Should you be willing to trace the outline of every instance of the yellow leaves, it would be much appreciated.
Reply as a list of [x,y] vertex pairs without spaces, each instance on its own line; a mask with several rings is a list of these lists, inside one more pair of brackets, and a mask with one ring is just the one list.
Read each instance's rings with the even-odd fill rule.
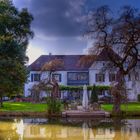
[[78,63],[79,66],[84,66],[82,67],[89,65],[94,62],[97,56],[95,55],[86,55],[82,57],[81,57]]
[[64,64],[62,60],[58,59],[53,59],[55,60],[52,60],[44,64],[41,69],[43,71],[55,71],[57,69],[62,68]]

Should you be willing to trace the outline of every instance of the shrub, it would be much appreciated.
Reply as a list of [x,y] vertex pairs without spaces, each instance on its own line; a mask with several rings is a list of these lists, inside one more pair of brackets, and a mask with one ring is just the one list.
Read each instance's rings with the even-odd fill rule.
[[48,112],[50,114],[56,114],[61,112],[61,101],[56,99],[54,99],[50,97],[51,98],[47,98],[47,104],[48,108],[47,106]]
[[140,94],[138,94],[137,98],[140,103]]
[[99,102],[98,101],[98,97],[97,90],[95,85],[93,85],[91,95],[91,103]]

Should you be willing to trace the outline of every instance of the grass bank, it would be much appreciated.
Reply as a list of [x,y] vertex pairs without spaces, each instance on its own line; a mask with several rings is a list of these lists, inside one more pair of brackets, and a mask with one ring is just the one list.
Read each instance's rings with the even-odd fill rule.
[[47,110],[47,104],[39,103],[33,104],[35,103],[20,102],[5,102],[3,103],[4,107],[2,108],[0,108],[0,112],[6,112],[4,111],[11,112],[21,112],[19,111],[26,112],[46,112]]
[[48,108],[47,104],[43,103],[36,103],[20,102],[4,102],[3,105],[5,105],[1,108],[0,109],[0,116],[9,117],[61,117],[61,113],[59,113],[51,114],[51,115],[47,113]]
[[[13,115],[22,116],[30,116],[30,115],[32,116],[37,115],[37,116],[41,115],[43,116],[47,115],[47,104],[39,103],[36,104],[23,102],[4,102],[4,107],[2,108],[0,108],[0,115],[4,115],[4,114],[9,116],[11,115],[15,116]],[[138,103],[128,103],[127,105],[123,104],[121,106],[121,110],[123,111],[123,115],[128,116],[140,116],[140,103],[136,102]],[[104,110],[110,112],[112,111],[113,105],[111,104],[102,104],[101,106],[102,110]]]
[[[131,103],[123,104],[122,103],[121,108],[123,115],[128,116],[140,116],[140,102],[134,102],[136,103]],[[103,104],[102,103],[101,108],[106,111],[111,112],[113,108],[113,105],[111,104]]]

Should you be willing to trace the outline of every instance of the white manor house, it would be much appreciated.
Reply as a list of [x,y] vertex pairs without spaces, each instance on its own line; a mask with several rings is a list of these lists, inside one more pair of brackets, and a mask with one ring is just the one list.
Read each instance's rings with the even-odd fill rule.
[[[116,71],[111,72],[108,70],[103,71],[103,68],[105,65],[109,60],[105,51],[102,51],[96,58],[93,62],[88,65],[81,67],[77,65],[79,61],[84,55],[50,55],[52,54],[46,55],[42,55],[36,60],[28,67],[29,71],[30,71],[29,76],[24,88],[24,93],[25,97],[27,97],[31,95],[31,91],[30,90],[33,86],[33,85],[38,83],[41,79],[47,78],[47,72],[41,72],[41,68],[45,63],[55,59],[59,59],[63,61],[64,65],[63,64],[63,68],[56,70],[53,74],[53,75],[57,80],[60,86],[61,85],[71,85],[75,86],[82,85],[103,85],[107,86],[111,85],[112,82],[116,80]],[[138,99],[137,98],[138,94],[140,94],[140,62],[138,62],[135,72],[134,71],[126,77],[126,84],[128,96],[128,99],[133,101]],[[67,93],[61,93],[61,98],[63,98],[69,94]],[[45,91],[42,91],[41,96],[45,96],[46,95]],[[102,93],[105,94],[105,93],[106,92]]]

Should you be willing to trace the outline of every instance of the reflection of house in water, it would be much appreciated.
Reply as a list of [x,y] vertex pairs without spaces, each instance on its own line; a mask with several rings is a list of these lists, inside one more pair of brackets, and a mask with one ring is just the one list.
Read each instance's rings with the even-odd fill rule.
[[33,119],[24,119],[25,126],[24,133],[24,138],[26,138],[31,139],[29,138],[33,139],[32,138],[38,139],[42,138],[43,139],[44,138],[45,140],[46,136],[46,132],[45,127],[42,126],[44,125],[40,125],[44,123],[44,124],[49,120],[45,119],[41,119],[35,118]]
[[15,122],[2,123],[1,121],[0,126],[0,138],[4,138],[4,136],[7,136],[13,139],[36,140],[84,140],[132,140],[138,140],[140,136],[140,120],[127,120],[127,124],[124,125],[119,127],[121,129],[117,131],[116,132],[113,125],[108,127],[102,128],[104,127],[101,128],[102,125],[93,127],[94,126],[88,126],[92,123],[89,122],[89,124],[85,122],[81,125],[81,124],[77,126],[73,125],[73,126],[68,124],[70,123],[60,124],[49,124],[47,119],[21,119],[17,120],[13,121]]
[[29,138],[33,139],[31,138],[39,139],[41,138],[44,139],[42,138],[46,139],[46,133],[45,128],[37,125],[25,125],[24,136],[25,140],[26,138],[31,139]]
[[127,139],[130,140],[140,140],[140,120],[136,120],[138,119],[134,120],[129,120],[127,121],[127,125],[126,125],[120,129],[122,130],[120,131],[124,132],[123,137],[124,138],[127,140]]
[[25,127],[24,134],[24,138],[28,138],[28,139],[32,138],[45,139],[60,139],[77,140],[82,140],[84,137],[84,140],[100,140],[105,139],[110,140],[114,138],[115,132],[111,130],[106,128],[107,129],[97,128],[99,129],[86,128],[85,130],[80,127],[67,126],[57,125],[49,125],[49,124],[45,126],[41,125],[26,125]]
[[[83,139],[84,135],[82,129],[78,128],[59,127],[51,129],[48,127],[45,131],[45,127],[44,129],[40,127],[41,128],[34,126],[35,127],[31,126],[27,126],[27,127],[24,132],[24,138],[35,138],[44,139],[42,138],[51,139],[67,139],[76,140],[80,139],[79,140]],[[108,139],[112,140],[115,134],[113,133],[115,132],[111,133],[110,132],[108,129],[101,130],[103,129],[97,129],[96,135],[95,136],[92,129],[89,129],[87,132],[88,135],[86,137],[87,140],[93,140],[91,139],[96,140],[96,139],[99,140],[105,139],[110,140]]]

